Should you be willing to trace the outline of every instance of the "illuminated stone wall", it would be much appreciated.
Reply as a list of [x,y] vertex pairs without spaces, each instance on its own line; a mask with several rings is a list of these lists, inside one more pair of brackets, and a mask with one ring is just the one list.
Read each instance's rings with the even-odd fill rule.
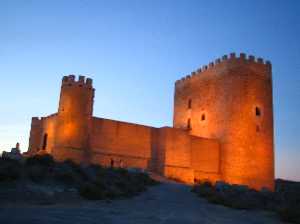
[[162,167],[163,168],[161,173],[165,176],[174,179],[180,180],[187,183],[194,183],[194,173],[191,162],[191,136],[186,132],[182,130],[166,127],[159,130],[160,134],[160,138],[161,150],[163,152]]
[[218,141],[213,139],[202,138],[194,136],[193,135],[191,139],[192,143],[191,154],[191,159],[192,167],[194,170],[194,180],[199,181],[207,180],[213,183],[217,181],[221,180],[220,165],[221,158],[220,151],[220,145]]
[[32,149],[32,152],[37,152],[41,150],[47,153],[50,153],[54,146],[56,126],[56,122],[57,114],[54,114],[47,117],[43,117],[39,119],[40,118],[36,117],[32,118],[31,130],[29,144],[29,148]]
[[237,57],[232,53],[229,57],[225,56],[221,59],[217,59],[215,63],[211,63],[189,76],[176,82],[174,110],[174,127],[187,130],[192,135],[219,140],[221,145],[220,160],[220,164],[221,178],[230,183],[245,184],[258,189],[262,187],[274,188],[274,164],[273,141],[273,116],[272,91],[271,64],[260,59],[255,60],[253,56],[246,57],[245,53]]
[[232,53],[229,58],[224,57],[183,79],[176,82],[175,88],[174,123],[174,128],[168,127],[157,128],[112,120],[93,117],[94,90],[91,79],[86,79],[81,75],[77,81],[73,75],[65,76],[62,81],[58,113],[40,119],[36,118],[32,119],[29,143],[29,154],[44,152],[52,154],[56,160],[62,160],[71,159],[78,163],[91,163],[109,166],[113,163],[115,167],[119,166],[146,169],[188,183],[192,183],[196,180],[208,180],[212,182],[222,180],[230,183],[245,184],[257,189],[264,187],[274,189],[273,123],[271,65],[251,56],[248,58],[243,54],[238,58]]
[[[162,168],[160,172],[167,177],[179,180],[188,183],[193,183],[195,179],[200,181],[206,180],[214,182],[220,179],[215,177],[219,175],[219,155],[220,147],[217,140],[207,139],[202,138],[190,135],[187,131],[168,127],[158,129],[159,135],[159,146],[157,147],[161,153],[160,165]],[[200,172],[205,175],[200,176]]]
[[72,75],[67,77],[65,76],[62,81],[61,90],[58,113],[57,118],[56,133],[55,142],[55,147],[62,148],[60,147],[65,147],[77,149],[83,149],[87,150],[89,147],[89,137],[91,129],[93,108],[94,90],[92,86],[92,79],[86,79],[86,81],[84,76],[79,76],[79,80],[75,82],[75,76]]
[[110,165],[111,160],[113,160],[115,166],[119,166],[121,160],[124,167],[136,167],[144,169],[148,168],[151,156],[152,145],[151,144],[152,134],[155,128],[140,125],[117,121],[106,119],[97,118],[93,118],[92,131],[91,133],[90,144],[91,153],[93,154],[92,160],[96,163],[100,163],[106,165]]
[[48,153],[52,153],[52,151],[51,151],[54,147],[55,143],[56,131],[56,126],[57,114],[54,114],[42,119],[42,123],[43,123],[41,135],[41,143],[40,148]]
[[30,133],[29,142],[29,146],[28,153],[34,154],[37,153],[40,149],[41,140],[42,132],[42,121],[37,117],[32,117]]

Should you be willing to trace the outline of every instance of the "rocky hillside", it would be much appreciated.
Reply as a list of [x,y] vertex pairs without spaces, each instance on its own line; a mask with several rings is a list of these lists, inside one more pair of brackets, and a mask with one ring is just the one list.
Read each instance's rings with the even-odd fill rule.
[[230,185],[222,182],[218,182],[214,186],[208,182],[204,182],[194,186],[193,190],[198,196],[206,198],[210,203],[218,204],[237,209],[259,210],[266,210],[273,211],[277,212],[283,221],[287,221],[295,223],[300,223],[300,183],[296,182],[281,180],[276,180],[276,187],[275,192],[271,192],[267,190],[258,191],[250,189],[246,186],[234,185]]
[[0,195],[0,202],[14,202],[18,201],[29,202],[39,201],[42,203],[53,203],[61,201],[76,200],[83,198],[91,200],[111,200],[117,198],[124,198],[134,196],[146,190],[148,186],[157,184],[157,182],[150,178],[147,173],[136,170],[131,170],[115,168],[106,168],[95,165],[77,165],[71,161],[59,162],[55,162],[51,156],[48,155],[36,156],[17,161],[7,158],[0,158],[0,184],[1,192],[6,192]]

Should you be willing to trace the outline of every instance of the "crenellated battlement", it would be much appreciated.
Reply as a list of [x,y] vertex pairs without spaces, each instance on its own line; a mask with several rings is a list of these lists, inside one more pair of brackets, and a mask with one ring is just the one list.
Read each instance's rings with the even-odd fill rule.
[[229,55],[225,55],[220,58],[218,58],[213,62],[211,62],[207,65],[205,65],[188,75],[180,79],[175,82],[175,85],[181,84],[191,80],[191,79],[200,75],[206,72],[207,71],[216,69],[221,67],[224,66],[231,67],[229,66],[239,65],[239,66],[243,64],[247,66],[252,65],[257,66],[261,66],[261,68],[265,69],[266,72],[270,74],[272,69],[271,62],[267,60],[265,61],[264,59],[260,58],[256,58],[252,55],[247,56],[245,53],[240,53],[239,57],[238,55],[237,57],[235,53],[230,53]]
[[92,86],[93,80],[90,78],[85,78],[85,76],[81,76],[81,74],[78,78],[78,80],[75,79],[75,75],[70,75],[68,76],[64,76],[62,80],[62,86],[72,86],[87,87],[91,88]]

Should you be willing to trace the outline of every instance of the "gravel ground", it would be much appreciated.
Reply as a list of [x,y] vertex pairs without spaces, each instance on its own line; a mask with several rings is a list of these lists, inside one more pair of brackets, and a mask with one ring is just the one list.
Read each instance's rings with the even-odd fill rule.
[[217,205],[211,204],[204,199],[199,198],[190,191],[190,187],[185,185],[173,183],[165,183],[152,187],[146,192],[132,199],[117,200],[112,202],[107,201],[105,202],[101,201],[95,202],[80,200],[73,202],[58,203],[50,205],[32,204],[23,204],[19,203],[9,204],[5,203],[0,205],[0,223],[7,224],[13,223],[32,224],[59,224],[68,223],[73,224],[82,223],[121,224],[129,224],[133,223],[142,224],[154,223],[157,224],[170,223],[174,224],[181,223],[187,224],[198,223],[207,223],[211,224],[216,223],[243,223],[247,224],[270,223],[281,223],[275,213],[263,211],[254,211],[236,210]]

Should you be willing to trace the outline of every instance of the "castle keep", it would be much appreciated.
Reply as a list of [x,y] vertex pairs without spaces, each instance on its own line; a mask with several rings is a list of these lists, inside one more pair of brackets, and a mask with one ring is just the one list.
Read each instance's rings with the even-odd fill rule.
[[43,152],[51,154],[58,160],[71,159],[79,163],[93,163],[107,166],[111,165],[146,169],[171,178],[175,178],[188,183],[192,183],[196,180],[208,180],[214,182],[220,180],[230,183],[247,185],[258,190],[264,187],[274,190],[273,116],[271,63],[260,58],[256,59],[252,56],[230,54],[196,71],[175,83],[174,112],[174,120],[173,127],[166,127],[158,128],[94,117],[93,112],[94,90],[91,79],[80,76],[78,81],[73,75],[63,77],[58,112],[47,117],[38,118],[33,116],[29,142],[29,155]]

